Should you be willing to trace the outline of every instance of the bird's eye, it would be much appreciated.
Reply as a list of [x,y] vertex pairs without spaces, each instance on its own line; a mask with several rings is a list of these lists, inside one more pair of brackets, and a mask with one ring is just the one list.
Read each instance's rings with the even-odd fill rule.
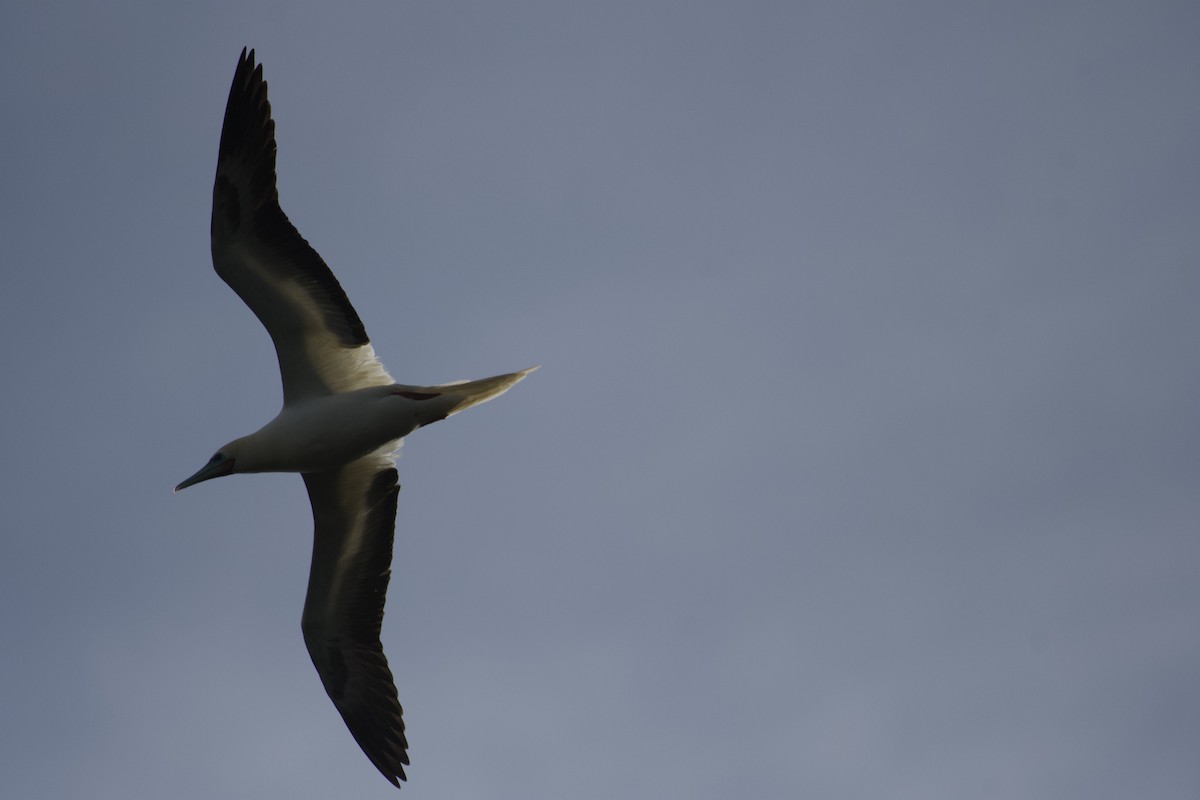
[[209,463],[214,463],[223,460],[224,458],[223,454],[217,451],[212,457]]

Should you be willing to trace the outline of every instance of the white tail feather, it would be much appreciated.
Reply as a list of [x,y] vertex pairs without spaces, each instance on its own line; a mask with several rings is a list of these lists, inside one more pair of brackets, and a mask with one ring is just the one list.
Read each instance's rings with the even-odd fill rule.
[[446,416],[453,415],[473,406],[485,402],[501,395],[539,367],[535,366],[521,371],[472,381],[462,381],[438,385],[430,388],[442,390],[445,396],[460,400]]

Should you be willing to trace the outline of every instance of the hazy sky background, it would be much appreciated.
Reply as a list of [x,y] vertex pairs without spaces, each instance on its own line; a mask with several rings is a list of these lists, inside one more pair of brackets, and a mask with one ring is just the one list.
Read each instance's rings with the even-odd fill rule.
[[6,3],[0,11],[0,366],[0,763],[1,793],[10,798],[393,798],[322,692],[298,630],[311,546],[311,514],[297,476],[242,476],[171,494],[223,442],[257,428],[277,412],[281,389],[269,337],[211,267],[208,240],[211,188],[223,107],[241,47],[257,47],[276,113],[282,207],[338,275],[394,376],[426,384],[544,365],[504,398],[411,436],[403,450],[395,564],[383,636],[407,715],[413,764],[403,798],[435,798],[1194,799],[1200,795],[1200,6],[1193,2],[606,2],[152,3]]

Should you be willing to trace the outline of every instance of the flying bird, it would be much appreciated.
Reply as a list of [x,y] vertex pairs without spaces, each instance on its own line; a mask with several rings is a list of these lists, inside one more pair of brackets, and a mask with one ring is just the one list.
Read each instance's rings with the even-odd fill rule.
[[267,87],[253,50],[242,50],[224,115],[213,195],[211,250],[216,273],[236,292],[267,329],[277,352],[283,387],[283,410],[259,430],[223,445],[201,469],[178,485],[176,491],[210,479],[237,473],[300,472],[310,497],[315,527],[312,562],[301,626],[305,643],[325,689],[360,747],[383,776],[398,788],[409,763],[401,703],[379,637],[390,574],[398,484],[394,458],[401,440],[413,431],[504,393],[534,368],[475,381],[429,386],[397,384],[378,360],[360,318],[327,265],[290,222],[279,205],[276,183],[276,143]]

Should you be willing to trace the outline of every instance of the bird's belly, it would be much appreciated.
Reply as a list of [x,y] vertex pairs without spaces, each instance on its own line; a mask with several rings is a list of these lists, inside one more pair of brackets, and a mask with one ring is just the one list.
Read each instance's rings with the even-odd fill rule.
[[262,430],[272,444],[273,462],[264,471],[317,472],[339,467],[365,456],[410,433],[416,427],[406,414],[397,414],[395,406],[374,396],[355,396],[358,392],[310,401],[297,407],[286,409]]

